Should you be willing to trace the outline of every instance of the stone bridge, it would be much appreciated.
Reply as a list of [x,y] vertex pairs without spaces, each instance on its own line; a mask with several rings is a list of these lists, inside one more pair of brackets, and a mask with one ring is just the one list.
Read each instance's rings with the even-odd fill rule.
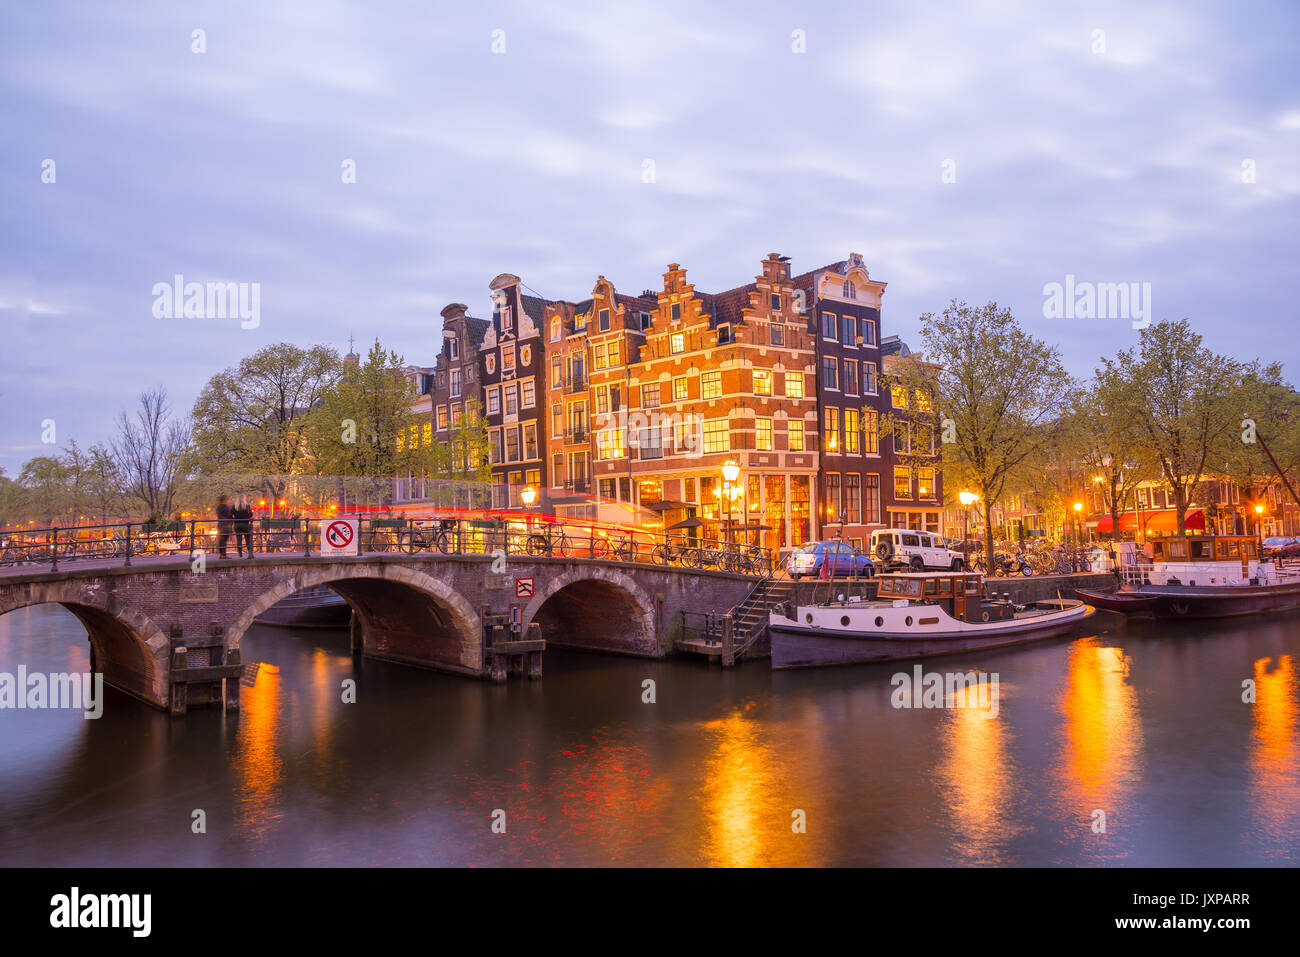
[[[92,671],[102,672],[106,683],[175,714],[196,703],[222,703],[237,708],[242,639],[255,618],[285,597],[312,586],[329,586],[352,608],[352,645],[356,653],[477,677],[505,678],[504,649],[531,656],[539,675],[542,643],[648,657],[664,656],[680,633],[683,611],[724,613],[747,595],[755,579],[727,573],[587,559],[512,556],[500,575],[491,555],[375,554],[352,557],[294,557],[278,553],[249,560],[209,559],[205,571],[195,574],[187,560],[166,557],[138,559],[129,567],[93,560],[53,572],[11,567],[0,574],[0,614],[31,605],[58,603],[76,615],[88,630]],[[513,605],[519,605],[520,629],[512,635],[506,627]]]

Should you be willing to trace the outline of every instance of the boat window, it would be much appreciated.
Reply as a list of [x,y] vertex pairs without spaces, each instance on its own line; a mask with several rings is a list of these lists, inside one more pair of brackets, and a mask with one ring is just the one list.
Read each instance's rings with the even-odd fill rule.
[[937,595],[939,590],[938,585],[938,580],[934,579],[927,579],[924,583],[924,592],[927,596],[932,595]]
[[1213,559],[1212,542],[1204,540],[1193,540],[1190,542],[1193,560],[1198,560]]
[[978,579],[966,579],[965,593],[968,595],[978,595],[980,591],[980,583]]
[[1187,559],[1187,542],[1184,540],[1172,540],[1167,542],[1157,543],[1157,550],[1156,554],[1164,553],[1163,557],[1169,560]]

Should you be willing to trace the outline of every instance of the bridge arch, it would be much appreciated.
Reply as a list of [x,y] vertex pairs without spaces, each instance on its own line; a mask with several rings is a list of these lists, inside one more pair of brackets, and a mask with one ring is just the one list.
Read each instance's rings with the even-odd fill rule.
[[46,604],[58,604],[74,614],[86,628],[92,651],[91,671],[102,673],[106,683],[158,707],[166,707],[169,696],[170,640],[151,618],[136,609],[127,607],[105,597],[94,587],[83,581],[68,580],[33,583],[20,590],[8,590],[0,596],[0,615],[28,607]]
[[656,622],[655,602],[632,576],[617,568],[586,564],[555,576],[540,588],[522,612],[522,625],[525,636],[530,624],[535,621],[541,625],[542,636],[550,644],[629,654],[657,656],[663,652]]
[[373,564],[332,564],[300,567],[292,577],[277,582],[273,587],[257,596],[234,621],[228,631],[230,648],[239,648],[244,635],[256,617],[281,600],[307,588],[324,585],[339,593],[353,610],[360,624],[363,651],[369,655],[478,675],[483,671],[482,619],[466,599],[449,584],[422,571],[394,563]]

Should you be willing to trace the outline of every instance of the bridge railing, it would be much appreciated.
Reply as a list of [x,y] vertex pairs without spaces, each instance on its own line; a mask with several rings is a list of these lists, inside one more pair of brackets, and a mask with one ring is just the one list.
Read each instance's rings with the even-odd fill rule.
[[[358,554],[526,555],[532,557],[560,557],[724,571],[759,577],[773,574],[775,557],[771,549],[754,544],[674,535],[621,526],[514,513],[506,517],[467,518],[342,516],[357,521]],[[255,519],[245,523],[208,517],[156,522],[125,522],[18,530],[0,533],[0,567],[47,566],[56,572],[61,564],[101,561],[129,565],[142,560],[168,556],[189,561],[213,558],[253,558],[275,554],[320,555],[320,521],[309,519]]]

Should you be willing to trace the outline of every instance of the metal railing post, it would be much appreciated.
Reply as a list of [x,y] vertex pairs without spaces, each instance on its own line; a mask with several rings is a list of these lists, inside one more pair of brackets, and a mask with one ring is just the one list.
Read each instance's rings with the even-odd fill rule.
[[52,560],[51,571],[57,571],[58,545],[58,526],[54,526],[52,530],[51,541],[52,546],[51,551],[51,556]]
[[125,547],[125,557],[124,566],[131,566],[131,522],[126,522]]
[[309,520],[305,517],[301,520],[304,535],[303,552],[305,558],[310,556],[309,522]]
[[194,538],[195,520],[190,518],[189,525],[189,553],[192,561],[195,550],[194,545]]

